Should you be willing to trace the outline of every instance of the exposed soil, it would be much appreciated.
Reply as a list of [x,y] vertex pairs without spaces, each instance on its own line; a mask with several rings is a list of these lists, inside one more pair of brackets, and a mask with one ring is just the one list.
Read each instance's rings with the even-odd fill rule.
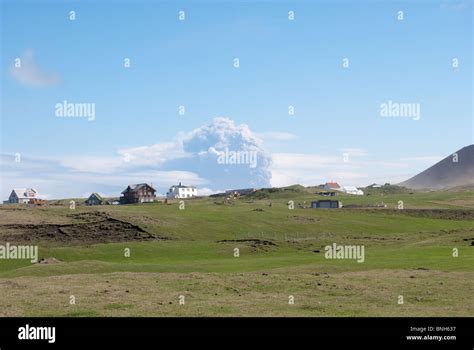
[[38,264],[45,264],[43,265],[56,264],[61,263],[62,261],[53,257],[51,258],[43,258],[38,261]]
[[464,209],[404,209],[400,210],[394,209],[381,209],[379,210],[374,210],[375,213],[384,213],[404,215],[418,217],[422,217],[434,219],[457,220],[474,220],[474,210]]
[[247,245],[254,250],[263,250],[265,251],[271,249],[271,248],[276,246],[276,244],[272,242],[267,240],[255,239],[236,239],[232,240],[221,240],[216,242],[219,243],[238,243]]
[[318,218],[307,217],[295,215],[291,216],[288,216],[288,218],[295,221],[299,223],[311,223],[320,221],[320,219]]
[[75,220],[88,223],[93,222],[102,221],[111,218],[107,213],[98,211],[95,211],[91,212],[87,212],[73,213],[66,216]]
[[[158,225],[162,223],[162,221],[156,217],[152,217],[144,215],[128,215],[121,213],[119,218],[125,222],[132,222],[139,225]],[[113,217],[106,211],[98,211],[94,212],[85,212],[67,215],[71,218],[87,222],[91,222],[105,219]]]
[[74,218],[85,222],[70,224],[18,224],[0,225],[0,241],[13,242],[50,241],[55,242],[82,243],[104,243],[128,241],[141,241],[146,240],[167,239],[149,233],[137,225],[111,218],[107,214],[98,212],[91,213],[73,214]]

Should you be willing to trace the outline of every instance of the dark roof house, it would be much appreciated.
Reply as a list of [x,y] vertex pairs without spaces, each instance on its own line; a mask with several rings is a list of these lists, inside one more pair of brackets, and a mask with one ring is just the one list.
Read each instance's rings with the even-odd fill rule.
[[130,185],[123,191],[120,200],[121,204],[129,204],[138,203],[153,202],[156,197],[156,190],[151,186],[145,183],[137,184]]

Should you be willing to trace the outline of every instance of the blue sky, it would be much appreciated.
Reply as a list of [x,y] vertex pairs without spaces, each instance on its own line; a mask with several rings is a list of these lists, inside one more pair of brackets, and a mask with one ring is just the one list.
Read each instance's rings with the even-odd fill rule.
[[[1,0],[2,167],[2,198],[7,195],[12,187],[37,187],[45,196],[54,197],[83,195],[92,190],[115,195],[130,181],[154,182],[161,193],[178,180],[195,184],[205,192],[254,185],[282,186],[297,183],[315,185],[324,180],[335,180],[351,185],[401,181],[473,141],[472,104],[472,3],[468,1],[259,1],[25,1]],[[203,160],[202,154],[217,141],[240,150],[249,144],[264,156],[259,169],[266,179],[254,183],[255,171],[222,166]],[[95,103],[96,115],[92,122],[82,118],[59,118],[55,116],[55,105],[65,100],[75,103]],[[389,100],[420,105],[421,119],[380,117],[380,104]],[[17,57],[31,65],[19,75],[13,66]],[[203,138],[211,143],[184,150],[183,145],[195,145],[191,138]],[[127,150],[134,155],[131,164],[117,164]],[[21,153],[22,163],[12,162],[14,153]],[[131,58],[131,68],[123,68],[123,58]],[[185,10],[186,20],[178,21],[178,12]],[[233,68],[233,58],[240,58],[240,68]],[[288,115],[288,105],[295,106],[295,116]],[[76,21],[69,21],[70,10],[76,11]],[[180,104],[186,107],[185,115],[177,114]],[[288,11],[295,11],[295,20],[288,21]],[[459,67],[452,68],[452,58],[459,59]],[[349,153],[349,162],[342,162],[342,153]],[[349,58],[349,68],[342,67],[343,58]],[[397,20],[398,11],[403,11],[404,21]],[[228,140],[238,134],[238,144]]]

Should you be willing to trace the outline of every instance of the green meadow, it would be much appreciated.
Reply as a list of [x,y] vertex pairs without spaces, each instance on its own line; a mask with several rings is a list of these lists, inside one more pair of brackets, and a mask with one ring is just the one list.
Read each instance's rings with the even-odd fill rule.
[[[338,195],[330,198],[339,200],[345,205],[362,206],[348,209],[309,209],[311,201],[324,198],[315,194],[316,189],[294,186],[276,190],[263,190],[251,195],[229,200],[220,197],[185,200],[183,209],[179,202],[115,206],[111,205],[88,207],[79,204],[74,210],[69,209],[67,199],[46,207],[15,208],[3,205],[0,210],[1,225],[30,224],[75,224],[83,222],[83,215],[95,213],[138,226],[155,238],[95,244],[94,242],[70,243],[55,239],[27,242],[39,245],[39,255],[46,263],[32,263],[25,260],[0,260],[0,315],[8,316],[273,316],[473,316],[474,309],[474,191],[416,192],[389,193],[376,189],[367,196]],[[364,246],[364,261],[360,263],[353,259],[326,259],[325,247],[334,243],[341,245]],[[365,206],[384,203],[386,208],[365,208]],[[398,296],[404,296],[403,305],[398,302]],[[178,303],[184,295],[185,303]],[[402,200],[404,209],[398,209]]]

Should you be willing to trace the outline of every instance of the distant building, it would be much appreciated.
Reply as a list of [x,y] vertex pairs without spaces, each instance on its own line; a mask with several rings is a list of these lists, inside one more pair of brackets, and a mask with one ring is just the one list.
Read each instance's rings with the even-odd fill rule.
[[323,191],[321,192],[317,192],[318,195],[325,196],[336,196],[336,192],[334,191]]
[[348,194],[357,195],[363,195],[364,193],[363,191],[359,189],[354,186],[344,186],[342,189],[343,192]]
[[92,193],[89,197],[85,202],[86,205],[100,205],[105,204],[105,202],[103,198],[97,193]]
[[327,191],[330,190],[340,190],[341,188],[341,186],[336,182],[328,182],[324,184],[323,189]]
[[155,193],[157,193],[155,189],[149,185],[145,183],[140,183],[142,184],[137,184],[129,185],[121,194],[120,202],[123,204],[131,204],[138,203],[153,202],[156,197]]
[[316,201],[312,201],[311,204],[311,208],[328,208],[326,209],[335,208],[340,208],[342,207],[342,203],[340,201],[334,200],[320,200]]
[[253,193],[257,191],[257,189],[253,188],[248,188],[246,189],[240,189],[228,190],[225,192],[226,196],[231,196],[238,197],[243,195],[247,195]]
[[37,198],[38,193],[35,189],[31,188],[17,188],[13,189],[9,197],[8,201],[3,202],[6,204],[35,204],[35,199],[38,203],[39,198]]
[[185,186],[180,183],[179,181],[179,185],[177,185],[171,186],[169,190],[166,195],[169,199],[175,198],[179,198],[179,199],[196,197],[197,195],[197,191],[196,187],[192,186]]

